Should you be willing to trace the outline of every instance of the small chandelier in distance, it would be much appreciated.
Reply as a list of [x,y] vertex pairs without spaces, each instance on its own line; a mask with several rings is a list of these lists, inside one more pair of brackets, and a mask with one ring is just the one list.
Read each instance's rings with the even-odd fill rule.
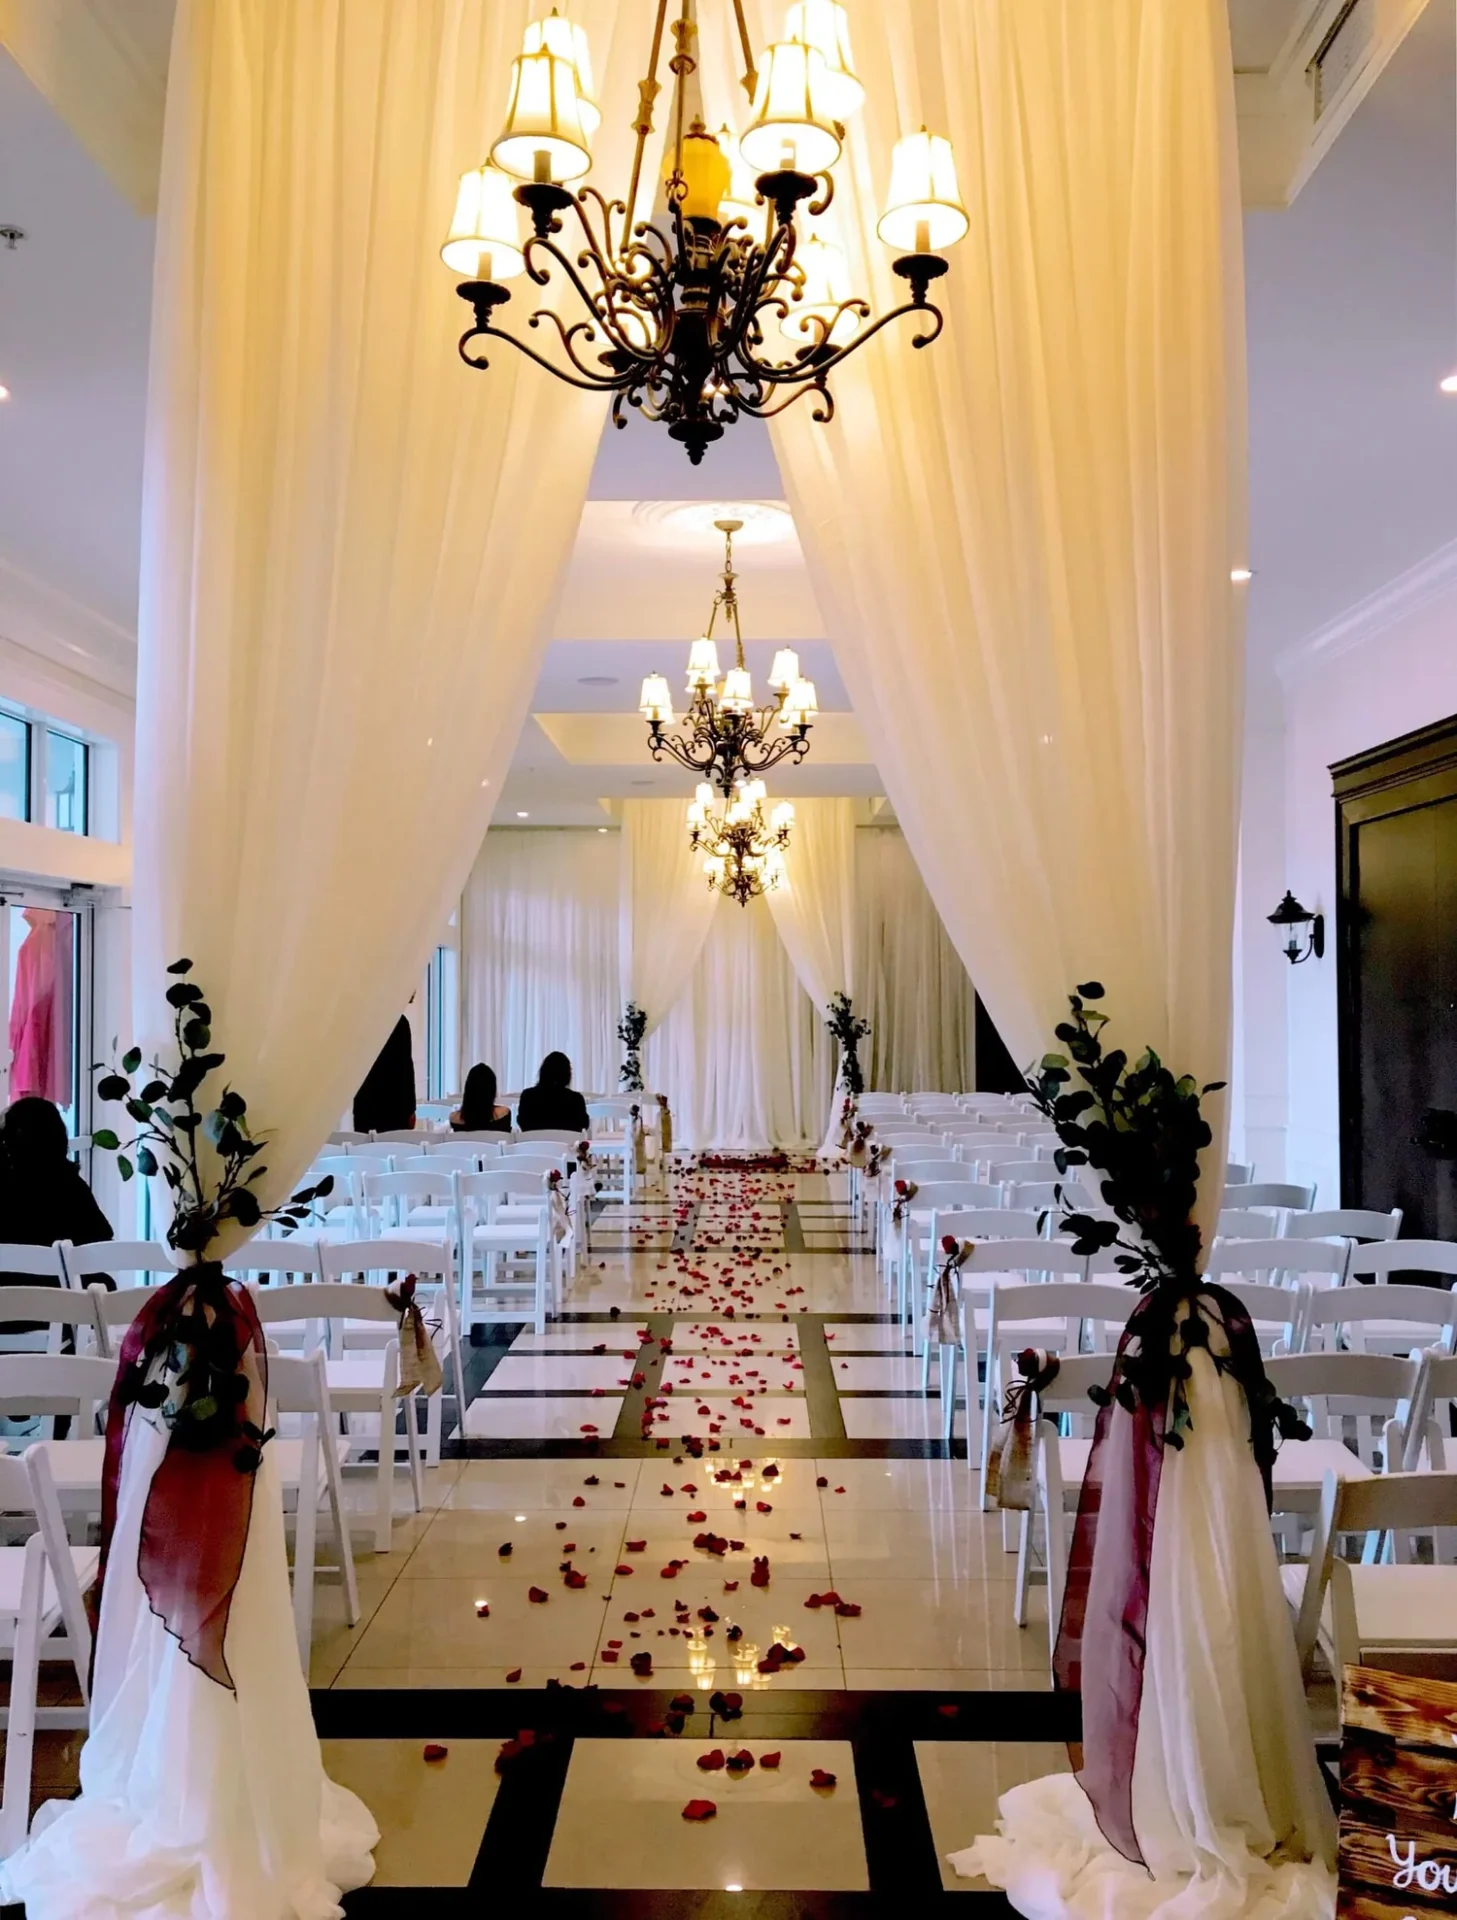
[[779,888],[784,875],[783,850],[788,846],[794,819],[794,807],[787,801],[778,802],[766,820],[764,807],[767,797],[764,781],[757,779],[739,785],[721,813],[714,812],[715,795],[711,785],[701,784],[686,814],[693,851],[702,853],[709,887],[746,906],[751,899]]
[[[756,777],[786,759],[802,760],[809,751],[808,734],[818,709],[815,685],[801,675],[797,653],[788,647],[776,650],[768,681],[778,703],[756,709],[751,676],[745,662],[731,540],[744,523],[732,518],[713,523],[726,536],[723,576],[703,638],[691,644],[687,678],[690,701],[681,734],[664,731],[675,724],[670,688],[663,674],[649,674],[642,683],[639,710],[648,724],[650,752],[657,761],[666,753],[684,767],[715,782],[727,799],[744,780]],[[733,629],[736,663],[721,678],[714,628],[721,609]]]
[[[832,267],[840,251],[808,227],[831,204],[847,119],[863,102],[864,89],[853,73],[845,8],[836,0],[798,0],[789,8],[785,38],[770,45],[756,69],[740,2],[734,2],[752,109],[741,141],[685,120],[684,85],[696,70],[694,0],[671,25],[675,121],[665,163],[667,222],[635,221],[669,6],[658,0],[647,78],[641,82],[635,157],[626,199],[608,199],[594,187],[571,189],[592,167],[591,138],[598,124],[584,30],[556,12],[531,24],[514,65],[505,125],[482,166],[462,176],[455,217],[441,257],[466,277],[457,290],[475,314],[458,347],[467,365],[484,370],[489,360],[472,344],[502,340],[572,386],[613,395],[613,422],[625,427],[624,405],[666,425],[695,463],[741,414],[768,418],[808,392],[818,396],[812,417],[827,421],[835,410],[828,375],[883,327],[908,314],[925,316],[914,346],[930,345],[945,324],[928,288],[949,269],[943,252],[969,230],[949,142],[924,130],[901,139],[893,152],[888,205],[876,228],[910,294],[904,302],[875,320],[865,299],[846,296]],[[585,312],[569,325],[548,308],[529,315],[528,326],[555,328],[552,354],[543,353],[494,323],[511,293],[505,282],[524,273],[541,287],[555,268],[571,282]],[[581,232],[576,245],[555,240],[569,211]],[[531,215],[533,234],[521,240],[517,205]]]

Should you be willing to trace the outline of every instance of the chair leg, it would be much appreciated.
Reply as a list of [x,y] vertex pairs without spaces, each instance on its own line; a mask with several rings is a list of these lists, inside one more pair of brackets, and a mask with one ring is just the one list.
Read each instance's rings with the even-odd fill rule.
[[391,1550],[393,1517],[394,1438],[392,1430],[394,1402],[387,1392],[382,1398],[379,1423],[378,1463],[376,1481],[375,1552],[386,1553]]
[[325,1479],[330,1504],[336,1551],[344,1589],[347,1624],[354,1626],[359,1617],[357,1579],[347,1509],[344,1501],[342,1475],[333,1433],[323,1435],[322,1446]]
[[1014,1595],[1014,1621],[1019,1628],[1026,1629],[1028,1615],[1028,1590],[1030,1582],[1030,1562],[1033,1513],[1029,1510],[1021,1513]]
[[318,1421],[311,1415],[303,1439],[295,1521],[295,1538],[293,1576],[293,1610],[300,1657],[304,1676],[308,1675],[311,1650],[319,1493],[318,1478]]
[[958,1349],[954,1344],[939,1346],[939,1372],[942,1403],[942,1429],[943,1443],[949,1448],[954,1436],[954,1417],[956,1400]]
[[6,1749],[3,1782],[3,1801],[0,1805],[0,1858],[9,1857],[24,1841],[28,1831],[39,1670],[40,1632],[44,1590],[45,1557],[42,1537],[37,1532],[26,1543],[20,1611],[13,1659],[10,1708],[6,1717]]
[[414,1512],[418,1514],[424,1510],[424,1491],[421,1448],[417,1417],[419,1402],[418,1393],[413,1393],[398,1403],[404,1415],[407,1456],[411,1483]]
[[983,1471],[983,1484],[981,1502],[981,1511],[991,1511],[987,1494],[985,1468],[989,1456],[993,1405],[1000,1397],[1000,1389],[998,1360],[989,1340],[985,1363],[985,1379],[982,1391],[980,1461]]

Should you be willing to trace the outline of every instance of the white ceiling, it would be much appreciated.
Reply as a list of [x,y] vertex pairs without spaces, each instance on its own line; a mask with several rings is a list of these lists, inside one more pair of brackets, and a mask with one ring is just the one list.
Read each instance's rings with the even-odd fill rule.
[[[1457,362],[1457,292],[1452,7],[1430,4],[1289,211],[1246,215],[1251,401],[1252,647],[1267,658],[1457,536],[1453,459],[1457,404],[1436,394],[1436,380]],[[0,217],[30,234],[15,254],[0,250],[0,377],[15,395],[0,411],[0,632],[114,681],[128,673],[135,614],[151,225],[129,208],[4,53],[0,53]],[[581,534],[533,706],[543,716],[600,714],[605,729],[595,758],[565,758],[546,727],[529,724],[503,797],[503,812],[601,821],[600,795],[688,791],[689,776],[618,754],[610,716],[632,712],[644,671],[663,670],[677,686],[687,639],[701,628],[718,560],[718,536],[644,526],[637,501],[773,501],[782,490],[765,429],[742,422],[695,469],[663,433],[638,420],[603,435]],[[799,643],[828,715],[849,707],[796,545],[740,549],[751,665],[762,675],[771,642]],[[1312,0],[1230,0],[1238,69],[1266,69],[1313,17]],[[778,777],[784,791],[874,792],[874,772],[849,736],[836,748],[828,722],[806,767]]]

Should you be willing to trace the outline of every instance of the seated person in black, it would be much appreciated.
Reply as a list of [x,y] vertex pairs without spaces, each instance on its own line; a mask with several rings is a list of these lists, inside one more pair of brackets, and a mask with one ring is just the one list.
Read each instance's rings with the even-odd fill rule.
[[450,1117],[451,1128],[458,1132],[491,1132],[510,1133],[512,1125],[510,1108],[497,1104],[497,1076],[490,1066],[478,1062],[467,1073],[460,1106]]
[[542,1061],[536,1085],[523,1091],[519,1099],[517,1123],[519,1131],[555,1130],[572,1131],[586,1137],[591,1129],[584,1097],[571,1087],[572,1069],[569,1059],[562,1052],[552,1052]]
[[401,1131],[414,1128],[416,1119],[416,1091],[411,1030],[408,1019],[402,1015],[357,1092],[353,1108],[354,1130],[360,1133]]
[[[78,1168],[69,1157],[70,1144],[63,1116],[52,1102],[38,1096],[26,1096],[11,1104],[0,1127],[0,1242],[47,1247],[62,1239],[80,1245],[112,1240],[114,1231]],[[60,1280],[0,1270],[0,1286],[61,1285]],[[37,1323],[5,1323],[3,1332],[33,1331]],[[114,1284],[107,1275],[91,1276],[109,1286]]]

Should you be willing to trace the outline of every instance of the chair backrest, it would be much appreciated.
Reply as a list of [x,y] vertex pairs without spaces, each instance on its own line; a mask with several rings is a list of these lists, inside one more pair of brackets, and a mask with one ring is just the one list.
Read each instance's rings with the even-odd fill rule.
[[911,1202],[912,1210],[921,1214],[959,1209],[993,1209],[1000,1206],[1003,1191],[999,1186],[967,1179],[948,1179],[918,1184],[918,1190]]
[[1278,1342],[1291,1352],[1298,1352],[1304,1347],[1307,1336],[1307,1316],[1312,1290],[1305,1282],[1283,1285],[1244,1281],[1234,1278],[1220,1278],[1219,1283],[1243,1308],[1258,1332],[1261,1328],[1280,1327]]
[[[50,1286],[12,1286],[0,1290],[0,1351],[24,1345],[39,1351],[42,1341],[49,1351],[60,1353],[62,1328],[79,1326],[94,1332],[95,1318],[89,1294],[83,1290]],[[49,1330],[48,1334],[7,1334],[4,1327],[27,1322],[42,1322]]]
[[938,1245],[942,1236],[949,1234],[959,1239],[983,1240],[1032,1239],[1037,1238],[1039,1217],[1035,1212],[996,1208],[952,1208],[933,1212],[930,1224],[930,1236],[933,1248]]
[[1253,1163],[1239,1163],[1231,1161],[1226,1163],[1225,1178],[1226,1185],[1247,1185],[1253,1183],[1255,1170]]
[[148,1241],[121,1241],[97,1242],[78,1245],[65,1241],[57,1244],[67,1285],[83,1289],[95,1275],[105,1274],[117,1278],[123,1275],[133,1276],[132,1284],[145,1285],[157,1280],[170,1280],[178,1268],[171,1251],[164,1243]]
[[895,1178],[914,1182],[918,1187],[930,1183],[966,1179],[968,1171],[966,1163],[952,1159],[928,1158],[924,1160],[897,1160],[895,1168]]
[[38,1246],[22,1243],[0,1243],[0,1272],[14,1272],[41,1279],[52,1279],[64,1286],[65,1277],[58,1248],[54,1246]]
[[1243,1208],[1223,1208],[1217,1216],[1215,1237],[1219,1240],[1264,1240],[1273,1237],[1283,1237],[1284,1228],[1290,1216],[1283,1213]]
[[381,1286],[332,1282],[317,1282],[286,1288],[250,1289],[260,1323],[264,1326],[292,1322],[321,1322],[337,1320],[372,1320],[389,1323],[397,1322],[398,1316]]
[[380,1130],[373,1133],[371,1137],[373,1143],[386,1145],[413,1144],[423,1137],[421,1129],[415,1128]]
[[319,1244],[320,1271],[325,1282],[334,1282],[343,1274],[376,1274],[382,1277],[411,1274],[429,1278],[452,1275],[454,1266],[450,1245],[442,1239],[438,1242],[409,1238],[384,1238]]
[[270,1395],[279,1414],[310,1414],[327,1421],[331,1411],[324,1354],[317,1349],[308,1355],[285,1355],[271,1350],[268,1356],[268,1383]]
[[425,1152],[432,1158],[448,1153],[463,1146],[468,1146],[479,1154],[483,1149],[493,1153],[500,1151],[508,1136],[497,1130],[460,1130],[441,1137],[439,1143],[425,1143]]
[[1016,1324],[1063,1317],[1108,1324],[1122,1331],[1139,1299],[1136,1291],[1106,1284],[1076,1280],[1006,1286],[992,1290],[990,1310],[992,1328],[999,1333]]
[[234,1250],[223,1262],[225,1271],[230,1277],[246,1278],[256,1274],[282,1275],[310,1281],[320,1277],[317,1243],[288,1236],[280,1239],[253,1239]]
[[988,1159],[988,1178],[997,1184],[1040,1183],[1056,1177],[1048,1161],[1029,1158],[1025,1156],[1013,1159]]
[[[513,1144],[503,1148],[498,1160],[492,1164],[495,1168],[515,1170],[527,1168],[544,1173],[554,1170],[565,1171],[574,1157],[571,1153],[549,1147],[544,1148],[530,1144]],[[604,1147],[615,1143],[593,1139],[593,1148]]]
[[1224,1193],[1224,1203],[1237,1208],[1259,1208],[1264,1207],[1297,1210],[1313,1209],[1316,1190],[1314,1183],[1308,1186],[1292,1183],[1250,1183],[1245,1184],[1227,1184]]
[[1003,1189],[1006,1204],[1013,1207],[1046,1211],[1058,1205],[1062,1183],[1056,1180],[1008,1182]]
[[1038,1396],[1042,1411],[1046,1413],[1069,1413],[1092,1416],[1097,1412],[1089,1396],[1096,1389],[1106,1389],[1111,1375],[1111,1356],[1107,1352],[1090,1355],[1060,1355],[1057,1375]]
[[1435,1470],[1443,1470],[1447,1463],[1451,1438],[1450,1425],[1452,1401],[1457,1400],[1457,1355],[1426,1347],[1421,1353],[1420,1372],[1402,1465],[1405,1471],[1417,1471],[1424,1446],[1429,1454],[1428,1465]]
[[1313,1345],[1319,1329],[1327,1327],[1358,1329],[1370,1321],[1396,1321],[1428,1326],[1440,1332],[1440,1340],[1432,1342],[1451,1352],[1457,1335],[1457,1290],[1418,1286],[1388,1285],[1376,1289],[1352,1284],[1338,1289],[1316,1291],[1307,1311]]
[[139,1288],[109,1290],[98,1282],[90,1285],[83,1296],[90,1301],[93,1311],[98,1350],[103,1357],[110,1358],[117,1350],[123,1337],[121,1330],[130,1324],[147,1303],[150,1290]]
[[359,1162],[349,1154],[330,1154],[316,1158],[309,1171],[307,1178],[309,1184],[314,1184],[323,1176],[331,1176],[337,1184],[347,1183],[358,1169]]
[[115,1360],[99,1356],[40,1353],[0,1353],[0,1413],[11,1416],[42,1415],[70,1415],[84,1430],[80,1438],[92,1432],[95,1412],[109,1403],[116,1372]]
[[[1331,1469],[1325,1474],[1309,1567],[1296,1626],[1297,1649],[1303,1668],[1308,1666],[1317,1642],[1327,1587],[1331,1580],[1336,1540],[1341,1533],[1403,1534],[1413,1530],[1429,1531],[1457,1525],[1457,1472],[1384,1473],[1365,1478],[1344,1478]],[[1344,1657],[1358,1657],[1358,1648],[1347,1643],[1340,1648]],[[1408,1557],[1399,1542],[1395,1553],[1398,1560]],[[1338,1634],[1338,1640],[1348,1641],[1350,1636]]]
[[585,1137],[581,1130],[556,1129],[532,1129],[521,1131],[517,1136],[518,1145],[539,1145],[547,1143],[577,1144]]
[[[1069,1242],[1033,1238],[976,1243],[960,1269],[962,1276],[973,1273],[1036,1272],[1072,1276],[1085,1286],[1086,1263],[1084,1256],[1074,1253]],[[1130,1298],[1124,1319],[1133,1307]]]
[[1290,1238],[1342,1237],[1361,1242],[1388,1242],[1397,1239],[1403,1217],[1402,1209],[1396,1207],[1389,1212],[1360,1209],[1335,1209],[1285,1214],[1284,1235]]
[[[351,1143],[348,1149],[348,1156],[358,1172],[360,1162],[372,1163],[377,1171],[390,1170],[394,1165],[397,1151],[393,1145],[372,1138]],[[419,1137],[412,1133],[409,1137],[411,1141],[418,1141]]]
[[424,1174],[428,1176],[442,1176],[447,1180],[453,1171],[472,1172],[479,1170],[480,1154],[468,1147],[440,1147],[430,1152],[406,1158],[400,1164],[398,1170],[400,1174]]
[[1400,1467],[1409,1448],[1412,1421],[1421,1418],[1419,1407],[1421,1364],[1419,1359],[1341,1351],[1270,1357],[1265,1363],[1266,1376],[1284,1400],[1298,1399],[1307,1403],[1314,1438],[1343,1440],[1345,1421],[1355,1420],[1359,1455],[1368,1466],[1375,1466],[1375,1445],[1382,1444],[1387,1471]]
[[1356,1246],[1351,1249],[1347,1276],[1352,1280],[1372,1281],[1383,1285],[1393,1271],[1427,1273],[1450,1278],[1457,1277],[1457,1242],[1417,1239],[1404,1241],[1400,1240]]
[[1291,1241],[1281,1236],[1265,1239],[1216,1241],[1208,1257],[1205,1274],[1212,1279],[1225,1275],[1303,1275],[1320,1277],[1328,1287],[1338,1285],[1346,1279],[1350,1247],[1348,1242]]

